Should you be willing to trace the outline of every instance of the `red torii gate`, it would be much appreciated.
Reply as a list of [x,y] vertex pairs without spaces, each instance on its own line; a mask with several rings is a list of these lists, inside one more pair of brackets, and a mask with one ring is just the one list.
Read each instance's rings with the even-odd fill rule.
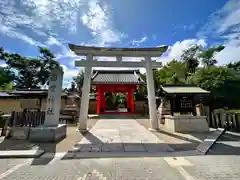
[[[117,84],[104,84],[100,85],[97,85],[97,91],[98,95],[97,102],[97,114],[108,113],[135,113],[135,109],[134,108],[135,104],[134,99],[134,93],[137,87],[136,85],[128,84],[121,85]],[[105,92],[124,93],[128,92],[127,93],[127,106],[130,110],[130,112],[106,112],[106,98],[104,95]]]
[[[143,84],[144,84],[144,81],[140,78],[140,74],[139,70],[124,70],[120,71],[118,70],[114,71],[114,70],[109,71],[103,70],[96,70],[92,78],[92,85],[96,86],[97,92],[97,114],[113,113],[117,113],[117,114],[121,113],[125,114],[127,113],[131,114],[135,113],[135,107],[134,92],[135,92],[138,85]],[[104,94],[109,92],[120,93],[127,93],[127,107],[129,111],[125,112],[106,112],[106,98]],[[121,79],[122,75],[126,78]],[[104,77],[101,77],[102,74],[104,74]]]

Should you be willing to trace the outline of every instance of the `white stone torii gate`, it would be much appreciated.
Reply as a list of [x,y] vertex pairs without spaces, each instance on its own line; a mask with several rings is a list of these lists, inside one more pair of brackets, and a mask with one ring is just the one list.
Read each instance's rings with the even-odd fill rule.
[[[86,56],[86,60],[76,61],[74,66],[85,67],[84,78],[81,101],[80,113],[78,129],[80,131],[87,131],[87,123],[89,103],[89,96],[91,81],[91,75],[92,67],[111,67],[146,68],[147,80],[147,84],[148,100],[149,110],[150,126],[149,130],[158,130],[158,122],[156,108],[156,101],[154,85],[153,74],[152,68],[158,68],[162,67],[162,63],[150,60],[153,57],[159,57],[167,50],[168,46],[164,46],[152,48],[112,48],[92,47],[80,46],[69,44],[69,48],[79,56]],[[145,59],[139,62],[127,61],[122,61],[122,57],[143,57]],[[105,57],[116,57],[116,61],[98,61],[92,58],[95,56],[96,57],[102,56]]]

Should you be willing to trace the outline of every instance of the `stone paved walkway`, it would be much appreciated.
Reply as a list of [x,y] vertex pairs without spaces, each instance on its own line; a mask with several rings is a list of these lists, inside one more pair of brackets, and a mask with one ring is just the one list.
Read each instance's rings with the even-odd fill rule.
[[[240,156],[194,156],[192,157],[181,157],[175,158],[167,157],[157,157],[125,158],[106,158],[84,159],[60,160],[60,159],[46,165],[32,165],[31,161],[27,162],[26,161],[20,162],[16,160],[10,160],[15,162],[16,166],[12,162],[8,168],[0,172],[0,180],[37,180],[41,179],[48,180],[58,180],[62,179],[67,180],[146,180],[144,179],[153,180],[223,180],[227,179],[234,180],[239,180],[240,174]],[[10,161],[2,160],[0,158],[0,164],[5,165]]]
[[136,120],[132,119],[100,119],[95,125],[85,136],[80,142],[75,145],[75,150],[83,152],[170,152],[174,150],[170,147],[151,132],[149,132],[146,128],[139,124]]

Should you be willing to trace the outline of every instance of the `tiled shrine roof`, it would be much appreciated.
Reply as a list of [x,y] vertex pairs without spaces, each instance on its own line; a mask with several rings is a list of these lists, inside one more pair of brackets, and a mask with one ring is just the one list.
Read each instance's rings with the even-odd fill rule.
[[130,84],[144,84],[144,81],[141,79],[139,70],[94,70],[93,73],[92,80],[92,84]]
[[190,94],[206,94],[210,93],[210,92],[203,89],[197,85],[193,85],[189,84],[190,85],[186,84],[188,85],[165,85],[161,86],[161,88],[165,93],[170,94],[187,94],[185,93]]
[[[5,98],[14,97],[29,97],[36,96],[36,97],[40,96],[38,97],[43,96],[47,96],[48,94],[48,90],[12,90],[8,91],[0,91],[0,98],[4,98],[5,96]],[[62,95],[63,96],[67,96],[67,94],[63,92]]]

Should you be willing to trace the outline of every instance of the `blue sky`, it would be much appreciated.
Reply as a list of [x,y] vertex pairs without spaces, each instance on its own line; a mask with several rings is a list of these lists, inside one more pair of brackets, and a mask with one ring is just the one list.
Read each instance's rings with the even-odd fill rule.
[[133,47],[150,47],[162,45],[167,45],[170,47],[165,55],[157,59],[165,63],[174,58],[179,58],[183,50],[196,43],[207,47],[220,44],[224,44],[226,47],[222,52],[216,55],[219,64],[224,64],[232,61],[236,61],[240,60],[240,1],[238,0],[144,0],[40,0],[0,0],[0,45],[4,47],[7,51],[19,53],[26,56],[38,56],[38,46],[44,46],[50,48],[55,54],[57,58],[64,68],[64,87],[68,86],[70,81],[77,73],[80,69],[74,67],[74,60],[79,58],[74,55],[68,48],[67,43],[96,46]]

